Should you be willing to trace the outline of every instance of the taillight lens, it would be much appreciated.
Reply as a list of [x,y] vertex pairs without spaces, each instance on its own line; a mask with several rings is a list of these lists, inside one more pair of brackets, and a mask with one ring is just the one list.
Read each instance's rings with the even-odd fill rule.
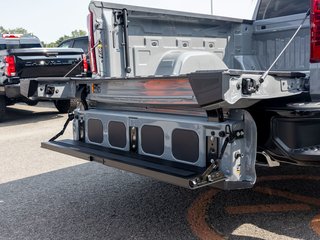
[[13,56],[6,56],[4,59],[6,64],[5,71],[6,76],[12,77],[16,76],[16,70],[15,61],[15,57]]
[[95,47],[94,32],[93,18],[93,14],[91,11],[90,14],[88,16],[88,20],[89,38],[89,44],[90,58],[91,72],[93,73],[97,73],[97,66],[96,59],[96,55],[94,47]]
[[83,63],[83,69],[84,73],[87,73],[88,72],[88,68],[87,55],[85,54],[83,54],[83,61],[82,59]]
[[5,38],[13,39],[14,38],[20,38],[24,35],[22,34],[2,34],[2,37]]
[[320,0],[311,0],[311,12],[310,16],[311,34],[311,47],[310,58],[310,62],[320,62]]

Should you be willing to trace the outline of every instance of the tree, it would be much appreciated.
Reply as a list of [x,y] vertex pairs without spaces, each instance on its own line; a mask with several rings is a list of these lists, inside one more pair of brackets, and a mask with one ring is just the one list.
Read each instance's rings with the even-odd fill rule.
[[1,26],[0,27],[0,33],[6,33],[7,30],[5,29]]
[[86,31],[82,30],[75,30],[71,32],[72,39],[73,38],[77,37],[86,36],[87,35]]
[[57,47],[57,44],[55,42],[49,43],[44,43],[43,41],[42,46],[48,48],[52,48]]
[[78,37],[85,36],[87,35],[86,31],[82,30],[75,30],[71,32],[71,35],[65,35],[61,37],[57,40],[54,42],[48,43],[43,45],[46,47],[57,47],[59,44],[68,39]]
[[9,34],[10,33],[17,34],[25,34],[23,35],[32,34],[30,33],[26,30],[27,29],[22,28],[17,28],[13,29],[8,29]]
[[[68,39],[78,37],[85,36],[87,35],[86,31],[82,30],[75,30],[71,32],[71,35],[66,35],[62,36],[57,40],[53,42],[49,43],[46,43],[42,42],[42,46],[47,47],[56,47],[62,42]],[[20,27],[12,29],[7,29],[2,26],[0,26],[0,34],[5,34],[9,33],[16,34],[22,34],[26,35],[29,34],[33,35],[32,33],[28,32],[29,31],[25,29]]]
[[56,41],[50,44],[56,45],[54,46],[57,46],[64,41],[73,37],[66,35],[65,35],[61,37]]
[[12,29],[6,29],[2,26],[0,26],[0,33],[5,34],[11,33],[12,34],[25,34],[23,35],[29,34],[33,34],[29,32],[27,32],[29,31],[25,29],[20,27]]

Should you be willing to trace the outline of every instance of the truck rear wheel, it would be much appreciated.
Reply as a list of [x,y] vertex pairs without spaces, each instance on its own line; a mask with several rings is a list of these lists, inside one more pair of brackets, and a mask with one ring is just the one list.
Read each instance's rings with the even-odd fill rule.
[[30,106],[36,106],[38,103],[38,101],[29,100],[25,102]]
[[69,100],[60,100],[54,101],[55,106],[59,112],[60,113],[65,113],[72,112],[75,108],[76,110],[77,104],[77,100],[75,99],[71,99]]
[[5,96],[1,96],[0,94],[0,122],[2,122],[4,120],[6,111],[6,101]]

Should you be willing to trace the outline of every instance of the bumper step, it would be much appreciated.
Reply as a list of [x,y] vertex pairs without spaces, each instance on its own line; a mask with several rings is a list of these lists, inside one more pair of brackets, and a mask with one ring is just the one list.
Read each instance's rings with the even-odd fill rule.
[[162,181],[187,188],[195,189],[190,183],[206,169],[192,166],[192,168],[183,164],[179,164],[170,162],[166,162],[160,159],[152,158],[130,153],[125,153],[118,151],[111,151],[101,147],[70,140],[61,140],[63,141],[43,142],[40,147],[51,150],[75,157],[90,161],[98,162],[108,166],[146,176]]
[[320,153],[320,145],[316,145],[316,146],[305,147],[297,149],[292,150],[290,153],[291,157],[295,159],[303,160],[307,162],[314,162],[318,164],[316,165],[319,165]]

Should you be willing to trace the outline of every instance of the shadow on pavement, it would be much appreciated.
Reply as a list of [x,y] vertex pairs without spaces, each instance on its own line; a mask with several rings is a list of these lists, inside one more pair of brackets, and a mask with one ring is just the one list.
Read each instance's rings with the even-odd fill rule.
[[[319,172],[320,168],[309,167],[289,166],[285,165],[281,167],[272,169],[264,168],[258,168],[258,181],[253,189],[233,191],[223,191],[213,197],[208,210],[208,225],[231,240],[254,239],[320,239],[320,238],[311,228],[311,222],[316,215],[320,213],[320,203],[319,199],[320,193],[320,176]],[[243,233],[244,231],[255,233],[258,237],[254,238]],[[301,204],[304,208],[290,209],[290,206],[299,206]],[[230,206],[233,211],[229,212]],[[274,210],[270,210],[275,206]],[[256,211],[252,212],[256,207]]]
[[0,185],[0,239],[187,239],[196,239],[190,230],[185,216],[188,207],[200,191],[192,192],[184,189],[161,183],[129,173],[113,169],[94,163],[89,163],[7,183]]
[[44,111],[42,108],[36,107],[30,107],[26,106],[26,109],[7,107],[6,114],[4,121],[0,123],[0,127],[5,126],[19,125],[22,124],[38,122],[45,121],[47,120],[61,118],[65,116],[63,115],[58,113],[58,111],[53,108],[46,108]]
[[[186,217],[189,208],[199,195],[205,193],[208,189],[193,191],[158,182],[148,178],[106,167],[97,163],[84,164],[7,183],[0,184],[0,239],[163,239],[197,239],[191,231]],[[242,232],[239,228],[245,224],[252,225],[283,237],[289,237],[303,239],[318,239],[308,225],[313,216],[319,211],[319,207],[312,206],[310,211],[232,215],[227,215],[224,207],[263,204],[296,203],[296,201],[276,196],[267,196],[251,190],[245,190],[220,192],[212,201],[207,211],[208,216],[206,220],[209,226],[216,229],[231,239],[269,239],[249,236],[232,235],[235,230]],[[320,193],[320,184],[310,181],[288,181],[274,182],[258,183],[258,186],[276,188],[302,195],[317,197]],[[299,174],[318,174],[316,170],[294,170]],[[275,174],[292,174],[279,169]]]

